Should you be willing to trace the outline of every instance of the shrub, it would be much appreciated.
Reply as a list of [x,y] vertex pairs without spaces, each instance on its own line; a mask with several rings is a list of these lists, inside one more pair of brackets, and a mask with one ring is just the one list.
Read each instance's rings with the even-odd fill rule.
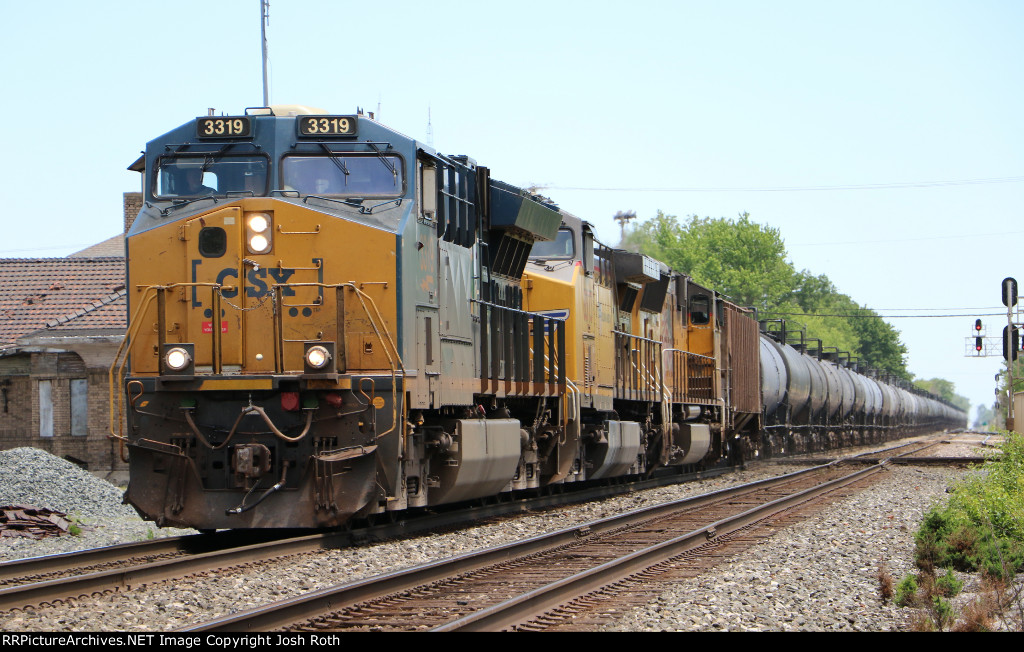
[[947,569],[946,575],[939,577],[935,580],[935,590],[940,596],[948,598],[953,597],[960,593],[963,586],[963,582],[957,579],[954,575],[952,569]]
[[897,584],[895,594],[895,601],[898,606],[903,607],[916,605],[917,597],[918,586],[916,578],[912,575],[908,574]]
[[955,614],[949,601],[938,595],[933,595],[931,601],[930,607],[933,617],[933,621],[940,630],[945,629],[952,625],[955,619]]
[[887,567],[884,563],[880,563],[876,576],[879,582],[880,593],[883,603],[887,603],[893,597],[894,591],[894,581],[892,576]]
[[966,572],[979,571],[986,575],[1008,579],[1024,568],[1024,437],[1016,433],[1008,433],[1005,439],[1000,460],[986,464],[986,474],[971,474],[955,487],[948,504],[944,507],[934,506],[927,513],[915,538],[917,565],[928,574],[936,568],[949,568]]

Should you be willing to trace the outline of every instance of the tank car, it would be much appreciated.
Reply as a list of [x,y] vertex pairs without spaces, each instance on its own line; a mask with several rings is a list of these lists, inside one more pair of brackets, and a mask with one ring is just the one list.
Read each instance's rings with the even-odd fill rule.
[[807,340],[802,332],[788,331],[783,320],[766,320],[761,322],[760,362],[764,428],[757,448],[751,453],[773,455],[879,442],[946,428],[964,427],[966,416],[962,411],[892,378],[882,379],[875,370],[860,369],[859,365],[837,349],[823,347],[821,340]]

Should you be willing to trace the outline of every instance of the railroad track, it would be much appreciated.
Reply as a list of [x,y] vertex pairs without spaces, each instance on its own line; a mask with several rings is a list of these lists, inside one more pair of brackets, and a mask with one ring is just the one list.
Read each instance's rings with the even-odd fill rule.
[[11,561],[0,564],[0,611],[62,603],[68,600],[128,590],[148,584],[327,549],[338,548],[401,536],[453,527],[463,527],[472,522],[549,509],[684,481],[721,475],[729,469],[718,469],[708,472],[654,478],[637,484],[594,487],[569,494],[555,493],[522,500],[482,504],[463,509],[421,514],[413,518],[395,520],[385,517],[355,529],[302,534],[274,531],[231,531],[167,538],[50,556]]
[[841,460],[849,463],[876,464],[886,460],[895,464],[936,465],[965,465],[984,462],[984,456],[968,457],[928,456],[920,454],[943,445],[951,443],[951,434],[941,434],[915,440],[880,449],[871,448],[867,451],[839,458],[835,457],[815,457],[812,452],[783,458],[773,458],[765,461],[771,463],[785,465],[823,465]]
[[[0,564],[0,583],[9,585],[0,590],[0,611],[32,606],[63,603],[69,599],[131,589],[138,586],[170,579],[218,571],[226,568],[246,566],[271,559],[303,554],[313,550],[347,546],[363,540],[381,539],[413,532],[467,524],[466,513],[432,515],[419,523],[390,523],[359,531],[318,534],[275,541],[269,533],[224,533],[160,540],[64,555]],[[512,512],[542,509],[564,502],[564,496],[546,496],[527,503],[489,505],[478,508],[476,518],[487,518]],[[595,489],[597,497],[635,490],[634,486]],[[572,502],[594,499],[596,495],[575,495]],[[572,532],[572,538],[589,538],[590,532],[582,534],[577,530]],[[668,484],[666,480],[653,480],[649,485]],[[671,526],[681,533],[685,525]],[[266,538],[256,542],[252,540],[253,535]],[[725,540],[719,533],[718,541]],[[262,629],[270,624],[256,627]]]
[[879,463],[850,472],[842,463],[814,468],[681,501],[644,509],[524,541],[324,590],[191,627],[187,631],[264,631],[280,629],[292,631],[451,631],[536,630],[576,625],[585,614],[614,605],[617,594],[645,584],[646,579],[667,571],[673,564],[713,565],[728,546],[749,545],[769,535],[802,510],[819,509],[822,495],[831,494],[833,501],[878,478],[885,467]]

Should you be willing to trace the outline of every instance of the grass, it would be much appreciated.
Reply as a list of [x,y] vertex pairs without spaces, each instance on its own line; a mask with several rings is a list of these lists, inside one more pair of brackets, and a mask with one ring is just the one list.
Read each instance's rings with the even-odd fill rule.
[[[920,572],[917,576],[907,574],[895,588],[895,603],[899,606],[916,606],[924,608],[912,618],[910,627],[917,631],[950,630],[957,631],[990,631],[997,623],[1024,622],[1024,596],[1015,579],[1024,568],[1024,437],[1016,433],[1004,433],[1005,440],[1000,453],[985,464],[983,473],[971,473],[954,487],[946,505],[933,507],[927,512],[915,537],[915,560]],[[976,598],[957,611],[950,600],[963,589],[963,582],[954,575],[954,571],[980,574],[982,589]],[[885,586],[881,596],[886,600]]]

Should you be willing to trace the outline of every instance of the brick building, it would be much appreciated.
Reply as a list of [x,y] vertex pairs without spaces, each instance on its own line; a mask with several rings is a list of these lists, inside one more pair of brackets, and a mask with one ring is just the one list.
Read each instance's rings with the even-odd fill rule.
[[[126,329],[124,238],[122,234],[64,258],[28,259],[0,259],[0,360],[0,451],[30,445],[75,462],[96,474],[123,476],[126,466],[120,459],[119,443],[109,438],[108,373]],[[137,215],[141,202],[140,193],[125,193],[125,229]]]

